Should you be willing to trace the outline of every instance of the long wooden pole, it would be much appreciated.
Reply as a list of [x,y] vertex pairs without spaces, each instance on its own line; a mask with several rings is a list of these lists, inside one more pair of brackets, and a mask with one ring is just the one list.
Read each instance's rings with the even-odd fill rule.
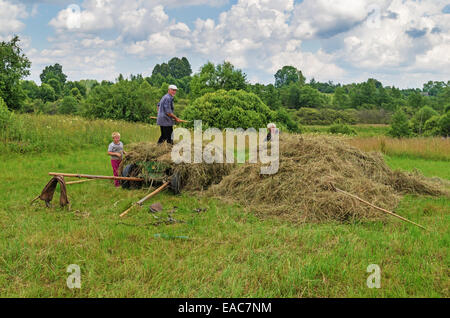
[[67,185],[82,183],[96,180],[94,179],[88,179],[84,180],[74,181],[66,182],[66,186]]
[[362,199],[357,196],[340,189],[332,185],[332,186],[335,190],[345,194],[358,200],[376,209],[393,216],[407,222],[415,225],[423,229],[427,230],[426,228],[420,225],[401,216],[385,209],[378,207]]
[[49,171],[49,175],[54,176],[76,177],[78,178],[97,179],[101,179],[120,180],[135,181],[140,182],[138,181],[143,181],[145,180],[141,178],[129,177],[125,177],[105,176],[94,175],[80,174],[59,173],[50,172]]
[[[186,122],[184,123],[189,122],[193,122],[189,120],[181,120],[181,122]],[[157,117],[151,116],[150,116],[150,119],[155,119],[156,121]]]
[[146,196],[142,199],[135,203],[129,208],[123,212],[120,216],[121,217],[125,216],[128,212],[130,212],[133,207],[137,205],[142,205],[145,201],[154,196],[169,186],[170,182],[165,182],[164,184],[151,193]]

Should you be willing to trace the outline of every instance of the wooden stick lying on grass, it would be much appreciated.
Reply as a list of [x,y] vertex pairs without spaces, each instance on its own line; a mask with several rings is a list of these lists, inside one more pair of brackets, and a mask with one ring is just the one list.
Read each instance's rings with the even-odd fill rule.
[[76,181],[66,182],[66,185],[75,184],[87,182],[96,180],[94,179],[85,179],[87,180],[82,180]]
[[94,175],[80,174],[59,173],[50,172],[49,171],[49,175],[54,176],[76,177],[78,178],[97,179],[107,179],[118,180],[137,181],[143,181],[145,180],[141,178],[129,177],[125,177],[105,176]]
[[372,207],[385,213],[389,214],[402,220],[415,225],[425,230],[427,230],[426,228],[405,218],[399,215],[387,210],[376,206],[358,197],[357,196],[347,192],[336,187],[332,184],[331,183],[332,188],[336,191],[338,191],[354,198]]
[[139,205],[139,206],[143,204],[145,201],[154,196],[169,186],[170,182],[165,182],[164,184],[151,193],[146,196],[142,199],[135,203],[129,208],[123,212],[120,216],[121,217],[125,216],[134,206]]

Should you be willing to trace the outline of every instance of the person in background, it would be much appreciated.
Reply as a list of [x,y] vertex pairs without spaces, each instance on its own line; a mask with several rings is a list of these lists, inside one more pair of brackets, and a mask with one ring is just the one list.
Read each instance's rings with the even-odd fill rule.
[[[117,177],[118,175],[118,169],[121,162],[123,158],[123,155],[127,155],[123,148],[123,144],[120,140],[120,133],[118,132],[113,132],[112,134],[113,142],[109,144],[108,151],[108,155],[112,156],[111,157],[111,165],[113,169],[113,175]],[[116,187],[120,187],[120,181],[118,180],[114,180],[114,183]]]
[[271,140],[271,139],[274,134],[278,133],[278,129],[277,129],[275,124],[273,123],[269,123],[267,126],[267,127],[269,130],[269,131],[266,137],[265,141],[267,141],[267,142]]
[[159,124],[161,131],[161,135],[158,141],[158,145],[165,141],[168,143],[173,144],[172,135],[174,122],[178,123],[185,122],[174,115],[174,107],[173,103],[174,97],[177,91],[177,87],[174,85],[170,85],[168,89],[168,94],[164,95],[158,104],[157,126]]

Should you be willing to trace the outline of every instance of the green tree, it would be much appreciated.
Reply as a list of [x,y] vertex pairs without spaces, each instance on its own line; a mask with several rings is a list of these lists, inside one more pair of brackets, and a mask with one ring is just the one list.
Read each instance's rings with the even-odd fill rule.
[[202,119],[204,127],[215,127],[220,129],[229,128],[247,128],[251,127],[255,128],[266,127],[267,123],[273,119],[273,113],[255,94],[240,90],[232,90],[228,91],[224,90],[219,90],[215,92],[208,93],[197,99],[184,110],[183,117],[189,120]]
[[434,116],[437,116],[438,114],[435,110],[428,106],[424,106],[418,111],[414,115],[411,120],[411,124],[414,132],[418,134],[422,134],[424,129],[424,125],[427,120]]
[[300,85],[304,85],[306,80],[301,71],[292,66],[283,66],[282,69],[278,70],[274,76],[275,78],[275,87],[279,88],[288,85],[292,83],[297,83]]
[[63,87],[66,81],[67,77],[63,72],[62,66],[60,64],[56,63],[56,64],[50,66],[46,66],[40,75],[40,78],[42,83],[46,83],[48,84],[51,79],[55,79],[59,82],[61,87]]
[[230,90],[234,89],[239,90],[245,89],[247,85],[246,76],[241,70],[237,69],[229,62],[225,62],[216,66],[213,63],[209,62],[203,66],[198,74],[194,75],[190,84],[191,92],[191,96],[195,98],[199,97],[209,92],[212,92],[221,89]]
[[70,93],[71,94],[67,96],[71,96],[77,99],[77,100],[81,100],[82,98],[82,96],[78,88],[75,87],[71,89]]
[[427,136],[436,136],[440,135],[441,131],[439,123],[440,117],[436,115],[434,116],[433,116],[426,121],[423,128],[423,134]]
[[52,102],[56,100],[56,96],[55,91],[52,86],[48,85],[50,84],[42,83],[40,87],[40,91],[39,95],[40,99],[45,102]]
[[12,113],[8,108],[6,104],[2,98],[0,96],[0,136],[5,129],[5,128],[9,126],[12,120]]
[[62,101],[59,108],[59,112],[62,114],[75,114],[77,111],[78,100],[74,97],[70,96],[65,96]]
[[415,92],[411,94],[410,94],[408,98],[408,105],[416,109],[418,109],[424,106],[424,98],[419,92]]
[[34,81],[24,80],[25,81],[21,81],[21,86],[23,91],[28,98],[33,100],[37,98],[39,98],[39,87]]
[[392,116],[391,127],[388,133],[388,134],[394,137],[400,138],[401,137],[409,137],[411,134],[411,130],[409,126],[408,118],[406,116],[403,111],[399,110]]
[[344,109],[349,107],[349,98],[344,88],[342,87],[337,87],[335,90],[332,101],[332,105],[336,108],[340,109]]
[[429,96],[436,96],[441,93],[441,92],[446,85],[444,82],[440,81],[430,81],[424,84],[423,85],[423,92],[424,92],[428,93]]
[[8,42],[2,41],[0,44],[0,96],[10,109],[20,109],[22,103],[26,96],[23,92],[19,81],[30,74],[29,70],[31,66],[31,63],[28,59],[22,52],[22,50],[19,45],[19,37],[15,36],[12,40]]
[[161,93],[159,89],[149,85],[147,81],[143,81],[140,85],[138,81],[133,81],[123,80],[111,85],[104,85],[96,86],[90,93],[87,99],[82,104],[82,114],[89,117],[99,118],[120,119],[135,122],[150,122],[149,115],[156,115],[156,107],[157,103],[161,97]]
[[448,137],[449,135],[450,137],[450,112],[447,112],[447,113],[441,116],[439,120],[440,135]]
[[298,107],[309,107],[318,108],[323,107],[325,103],[324,99],[321,94],[317,89],[315,89],[308,85],[305,85],[301,87],[300,86],[299,95]]
[[50,85],[54,90],[55,91],[55,95],[58,99],[61,96],[62,92],[62,87],[60,82],[55,78],[50,78],[47,82],[46,84]]
[[181,59],[174,57],[168,63],[170,75],[171,75],[176,79],[180,79],[186,76],[190,76],[192,74],[192,70],[190,64],[186,58],[184,57]]

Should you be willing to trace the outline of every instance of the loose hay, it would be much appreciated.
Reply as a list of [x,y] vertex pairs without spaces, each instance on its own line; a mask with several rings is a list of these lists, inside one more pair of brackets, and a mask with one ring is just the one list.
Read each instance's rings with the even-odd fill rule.
[[[366,153],[348,145],[336,137],[317,136],[281,135],[280,140],[280,154],[279,171],[273,175],[260,175],[261,164],[243,164],[239,166],[226,164],[172,164],[175,172],[179,172],[182,177],[184,190],[204,190],[205,195],[216,197],[228,202],[236,202],[260,216],[275,216],[295,222],[304,222],[337,221],[344,222],[363,219],[383,219],[385,215],[341,193],[333,191],[331,184],[387,210],[392,210],[397,206],[402,194],[448,195],[439,184],[416,173],[407,173],[390,170],[379,153]],[[120,170],[127,164],[142,161],[158,161],[171,163],[170,154],[172,146],[166,144],[138,143],[130,146],[129,153],[121,165]]]
[[363,152],[346,144],[334,137],[303,137],[296,135],[285,135],[280,138],[280,158],[279,171],[274,175],[260,175],[260,165],[243,165],[235,169],[218,184],[208,189],[208,194],[234,202],[239,202],[245,207],[261,216],[277,216],[297,222],[314,222],[334,220],[339,221],[349,221],[357,219],[379,219],[385,216],[371,208],[341,193],[332,191],[331,184],[386,209],[391,210],[397,206],[402,194],[411,193],[433,195],[444,195],[438,185],[418,175],[389,170],[380,154]]

